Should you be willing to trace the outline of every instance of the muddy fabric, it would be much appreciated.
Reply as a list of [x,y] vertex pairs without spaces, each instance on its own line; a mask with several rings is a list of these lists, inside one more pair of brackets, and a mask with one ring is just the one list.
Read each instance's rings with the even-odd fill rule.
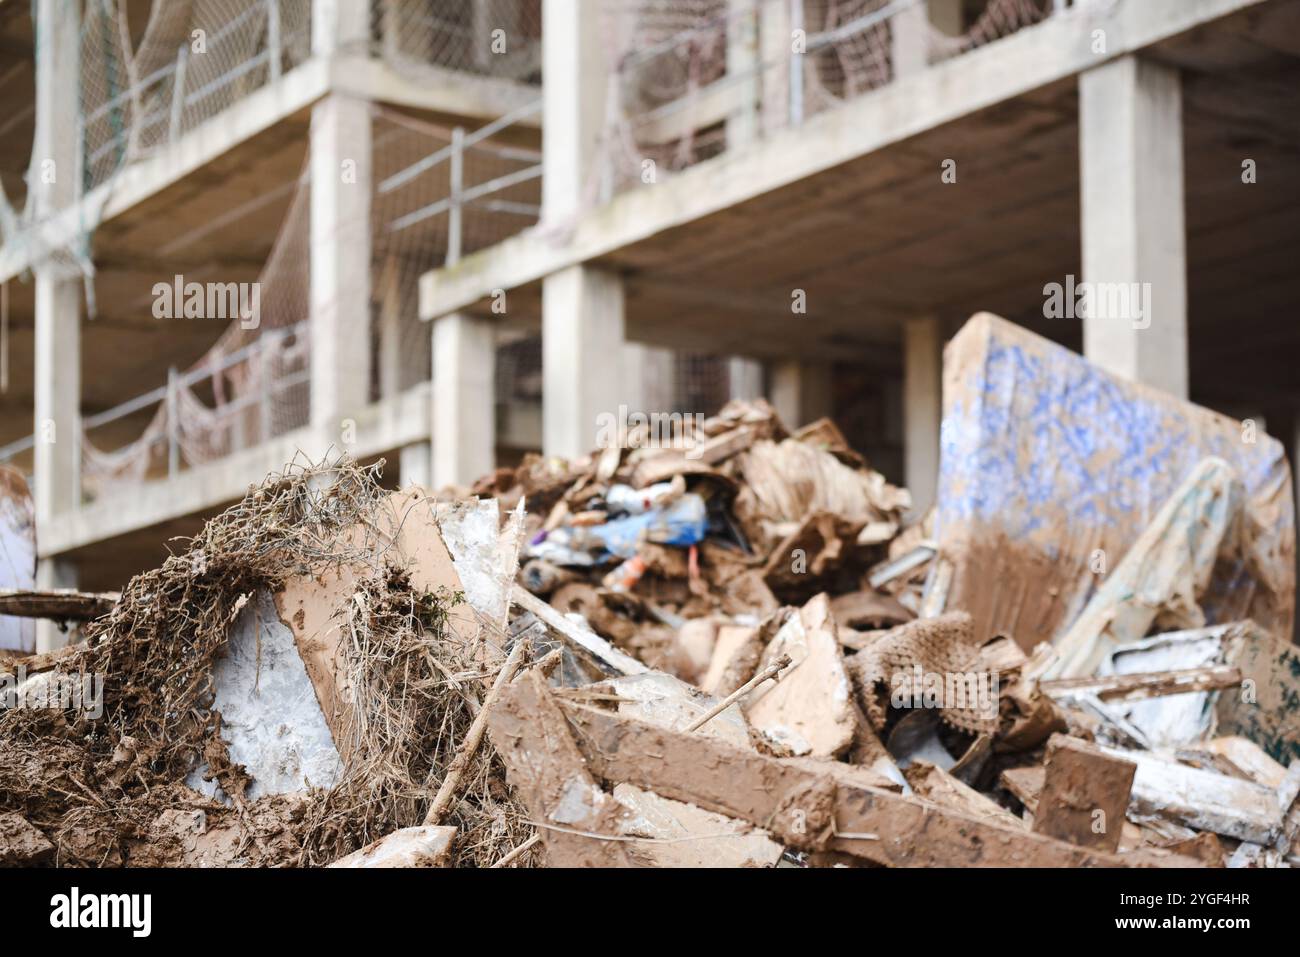
[[978,649],[973,639],[971,617],[964,613],[951,613],[936,618],[916,620],[895,628],[879,636],[865,649],[850,659],[850,670],[860,690],[863,706],[872,725],[878,732],[884,728],[891,699],[898,693],[909,700],[923,700],[928,688],[943,688],[940,717],[953,728],[972,733],[992,733],[997,727],[996,686],[991,708],[985,707],[968,679],[977,677]]

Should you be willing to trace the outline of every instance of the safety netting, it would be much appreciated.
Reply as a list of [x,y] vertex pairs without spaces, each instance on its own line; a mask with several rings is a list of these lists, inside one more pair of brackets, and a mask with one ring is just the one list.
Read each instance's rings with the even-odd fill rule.
[[[475,134],[423,121],[398,110],[371,105],[372,164],[370,302],[372,399],[394,395],[431,378],[430,326],[418,319],[419,276],[443,264],[455,249],[465,254],[490,246],[536,222],[540,200],[540,177],[531,173],[540,163],[535,131],[506,128],[470,143]],[[310,177],[305,169],[296,183],[278,236],[259,276],[260,312],[256,329],[239,316],[200,359],[155,390],[156,407],[138,438],[116,448],[101,448],[92,437],[112,413],[89,420],[82,442],[83,488],[93,497],[111,486],[201,465],[308,425],[310,418]]]
[[541,0],[375,0],[371,4],[370,52],[405,74],[436,80],[441,69],[536,85],[541,83]]
[[[609,0],[604,9],[611,78],[599,174],[616,190],[694,165],[748,139],[763,137],[893,81],[899,71],[894,59],[894,31],[904,27],[898,17],[915,12],[905,0],[704,0]],[[925,62],[935,63],[1009,35],[1052,14],[1053,0],[990,0],[964,29],[951,35],[920,19]]]

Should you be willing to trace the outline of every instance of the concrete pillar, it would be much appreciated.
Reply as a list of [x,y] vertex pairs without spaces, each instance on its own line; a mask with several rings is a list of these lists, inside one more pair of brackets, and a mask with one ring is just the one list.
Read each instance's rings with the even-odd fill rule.
[[492,469],[495,462],[495,339],[492,323],[465,314],[453,313],[433,321],[432,448],[432,484],[435,489],[450,485],[467,485]]
[[543,284],[543,447],[546,454],[572,458],[589,452],[597,445],[598,429],[620,415],[620,404],[632,412],[641,404],[640,381],[629,382],[623,359],[625,342],[624,292],[621,276],[580,264],[546,277]]
[[77,128],[73,118],[79,115],[80,29],[77,4],[56,0],[38,0],[35,11],[37,19],[36,107],[33,155],[36,175],[29,185],[37,217],[43,218],[75,201],[80,193]]
[[80,335],[81,283],[51,264],[37,269],[35,279],[34,450],[33,489],[39,531],[53,516],[73,510],[80,505],[79,447],[80,437]]
[[[51,259],[36,264],[34,298],[34,452],[33,485],[38,531],[54,516],[80,506],[79,444],[81,283],[76,273]],[[39,0],[37,5],[36,124],[33,157],[36,173],[31,185],[37,218],[44,218],[76,201],[79,194],[76,124],[70,121],[79,111],[79,29],[77,5],[56,0]]]
[[428,490],[436,489],[432,482],[432,443],[427,441],[414,443],[403,447],[399,450],[399,488],[415,486]]
[[761,113],[763,130],[768,133],[786,126],[790,116],[790,67],[793,38],[791,25],[789,0],[760,0],[759,7],[758,38],[760,60],[765,66],[760,79]]
[[603,195],[607,186],[595,180],[605,178],[605,161],[599,144],[603,128],[608,71],[605,55],[606,40],[599,0],[543,0],[543,71],[547,81],[543,86],[543,219],[554,223],[573,215],[582,207],[584,195]]
[[370,25],[370,4],[349,0],[312,0],[312,53],[318,56],[331,56],[339,52],[361,53],[369,39]]
[[621,351],[623,366],[623,392],[630,411],[653,412],[670,412],[674,410],[676,398],[676,359],[673,351],[638,343],[629,342],[624,344]]
[[[78,578],[76,566],[67,560],[56,558],[46,558],[38,561],[36,570],[35,587],[39,590],[78,588]],[[46,619],[37,619],[35,631],[36,653],[52,651],[65,646],[75,635],[75,627],[70,625],[67,631],[63,630],[53,621]]]
[[770,400],[786,427],[792,430],[824,417],[833,416],[833,405],[830,364],[791,360],[785,360],[772,364],[770,380]]
[[758,9],[762,0],[728,0],[727,47],[726,70],[730,85],[739,102],[726,121],[726,141],[728,149],[741,148],[753,142],[759,134],[759,40]]
[[1083,318],[1085,356],[1108,370],[1186,398],[1189,388],[1181,85],[1177,70],[1129,54],[1079,75],[1079,89],[1083,279],[1092,293],[1092,307]]
[[904,372],[903,389],[904,458],[904,481],[912,496],[915,515],[923,514],[936,500],[939,468],[940,428],[942,413],[942,336],[938,320],[930,316],[906,321],[903,331]]
[[378,359],[379,393],[382,398],[389,398],[401,392],[404,386],[404,370],[407,365],[410,349],[403,349],[403,335],[399,275],[400,267],[396,256],[390,256],[385,264],[376,293],[379,312],[379,355]]
[[929,0],[903,10],[890,19],[891,56],[894,78],[899,78],[925,69],[929,63],[930,36],[932,28],[951,36],[959,35],[964,29],[962,0]]
[[344,422],[353,418],[368,404],[370,396],[371,300],[370,211],[371,189],[371,118],[367,102],[333,93],[313,106],[310,139],[310,235],[311,421],[325,447],[346,445]]
[[729,399],[751,400],[765,397],[763,367],[760,361],[746,357],[732,356],[727,361],[729,384]]

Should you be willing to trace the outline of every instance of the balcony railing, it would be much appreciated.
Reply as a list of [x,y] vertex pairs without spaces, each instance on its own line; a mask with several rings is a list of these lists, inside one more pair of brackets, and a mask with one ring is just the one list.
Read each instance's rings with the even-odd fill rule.
[[143,37],[135,50],[126,49],[119,5],[87,4],[82,27],[81,77],[83,113],[77,122],[83,160],[82,186],[87,191],[108,180],[121,167],[177,140],[181,135],[279,77],[310,55],[311,0],[227,0],[180,15],[190,7],[155,7]]

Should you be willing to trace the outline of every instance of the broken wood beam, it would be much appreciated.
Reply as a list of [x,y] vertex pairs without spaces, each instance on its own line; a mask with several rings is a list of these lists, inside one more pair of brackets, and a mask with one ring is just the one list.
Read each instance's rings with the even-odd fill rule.
[[[851,785],[815,765],[822,762],[780,760],[739,749],[705,736],[677,732],[574,703],[555,703],[573,730],[572,740],[586,761],[586,770],[600,780],[628,783],[763,827],[794,848],[845,852],[887,866],[1198,866],[1200,862],[1152,850],[1136,851],[1123,856],[1068,844],[1040,834],[979,818],[885,790]],[[519,712],[522,681],[508,689],[502,700]]]
[[607,641],[588,629],[584,629],[568,619],[551,605],[533,595],[516,583],[511,591],[511,602],[516,606],[531,613],[562,638],[582,649],[619,674],[625,675],[642,674],[649,670],[646,666],[632,657],[616,649]]
[[505,684],[495,704],[488,711],[488,736],[506,766],[510,787],[528,810],[541,840],[549,867],[609,867],[632,866],[621,835],[620,819],[626,812],[613,797],[601,788],[588,772],[565,717],[537,670],[528,670],[516,682]]
[[1119,675],[1048,680],[1039,682],[1039,690],[1054,698],[1068,697],[1073,695],[1092,694],[1104,701],[1135,701],[1162,696],[1235,687],[1242,683],[1242,675],[1239,669],[1229,666],[1210,666],[1198,668]]

